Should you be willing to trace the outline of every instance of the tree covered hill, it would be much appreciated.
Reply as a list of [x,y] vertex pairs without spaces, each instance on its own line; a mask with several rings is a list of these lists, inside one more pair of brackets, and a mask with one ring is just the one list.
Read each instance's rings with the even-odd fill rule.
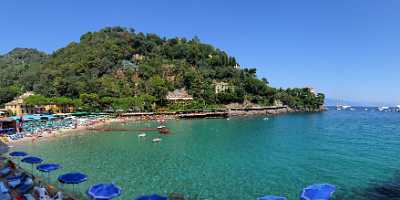
[[[322,105],[324,100],[324,94],[314,95],[308,88],[278,89],[269,86],[267,79],[257,79],[255,68],[246,69],[240,69],[235,58],[223,51],[208,44],[201,43],[199,39],[171,38],[161,37],[155,34],[146,34],[130,29],[119,27],[111,27],[82,35],[79,42],[73,42],[49,55],[43,53],[33,49],[16,49],[0,57],[0,104],[6,102],[24,91],[33,91],[48,98],[64,97],[72,99],[81,99],[81,104],[97,102],[96,106],[88,105],[89,109],[100,110],[120,102],[124,99],[125,105],[130,103],[126,101],[138,101],[131,98],[152,99],[160,108],[167,105],[165,98],[167,92],[175,89],[184,88],[193,96],[196,102],[202,102],[202,105],[220,105],[224,104],[250,102],[261,105],[272,105],[278,100],[293,108],[304,109],[315,109]],[[221,93],[215,94],[215,83],[222,82],[229,83],[230,89]]]
[[48,57],[45,53],[40,52],[35,49],[17,48],[4,55],[0,55],[0,105],[11,100],[16,96],[20,94],[24,91],[29,91],[33,89],[39,80],[38,76],[40,71],[41,66],[47,61]]

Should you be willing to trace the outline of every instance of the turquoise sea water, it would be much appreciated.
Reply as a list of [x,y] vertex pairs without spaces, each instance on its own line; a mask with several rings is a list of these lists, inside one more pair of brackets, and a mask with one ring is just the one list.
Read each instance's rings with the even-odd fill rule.
[[[125,128],[133,131],[92,132],[43,141],[16,148],[41,157],[48,161],[63,164],[63,169],[52,174],[52,181],[62,172],[81,171],[89,175],[89,180],[80,186],[82,193],[89,185],[99,182],[115,182],[123,188],[123,195],[118,199],[129,199],[142,194],[157,193],[166,195],[173,192],[181,193],[192,199],[253,199],[268,194],[285,196],[289,199],[299,199],[299,194],[302,188],[312,183],[325,182],[335,184],[338,189],[334,199],[385,199],[382,194],[389,189],[389,193],[399,195],[397,173],[400,167],[400,113],[388,113],[360,111],[328,111],[323,113],[283,115],[269,118],[257,117],[222,119],[176,120],[170,121],[166,124],[171,130],[171,134],[162,136],[162,143],[156,144],[151,142],[151,138],[160,136],[157,132],[147,133],[147,139],[139,139],[134,129],[158,126],[154,122],[110,125],[116,128]],[[390,191],[394,185],[394,191]]]

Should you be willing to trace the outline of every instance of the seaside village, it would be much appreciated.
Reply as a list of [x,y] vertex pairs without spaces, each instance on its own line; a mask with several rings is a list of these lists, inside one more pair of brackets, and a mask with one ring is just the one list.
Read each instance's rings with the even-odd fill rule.
[[[34,142],[40,138],[55,136],[69,130],[76,130],[80,128],[88,128],[114,121],[123,123],[127,120],[157,120],[161,125],[150,130],[164,134],[169,132],[168,128],[163,125],[166,119],[174,118],[223,117],[250,112],[265,114],[273,114],[281,109],[288,109],[281,105],[265,108],[240,109],[234,108],[229,109],[230,114],[225,110],[218,110],[211,112],[200,112],[166,113],[121,113],[117,115],[113,113],[98,113],[82,112],[71,106],[62,106],[55,104],[36,106],[27,105],[24,101],[27,97],[34,95],[33,91],[26,93],[5,104],[4,108],[0,110],[0,149],[2,156],[0,156],[0,200],[56,200],[99,199],[103,200],[110,199],[120,196],[122,189],[114,183],[99,183],[91,186],[83,191],[79,190],[79,184],[88,180],[88,176],[82,172],[71,172],[60,175],[56,180],[50,180],[50,173],[62,167],[59,163],[47,163],[45,159],[22,151],[13,151],[13,147],[8,145],[25,140]],[[315,184],[304,188],[300,200],[313,199],[306,196],[313,196],[319,199],[328,199],[335,190],[335,186],[328,184]],[[184,103],[194,100],[183,88],[167,93],[166,99],[171,103]],[[168,197],[154,194],[131,198],[138,200],[185,200],[184,195],[179,193],[171,193]],[[215,88],[216,93],[226,91],[230,86],[224,83],[220,83]],[[283,197],[270,196],[257,198],[261,200],[287,200]],[[156,138],[152,141],[157,143],[162,140]],[[144,132],[137,137],[145,137]],[[27,167],[21,168],[24,164],[32,167]],[[63,186],[70,185],[71,187]]]

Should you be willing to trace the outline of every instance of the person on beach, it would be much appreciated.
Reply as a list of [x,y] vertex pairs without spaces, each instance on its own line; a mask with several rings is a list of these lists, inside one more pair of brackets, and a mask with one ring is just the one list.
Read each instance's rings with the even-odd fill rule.
[[16,170],[16,165],[12,160],[8,160],[8,165],[12,170]]

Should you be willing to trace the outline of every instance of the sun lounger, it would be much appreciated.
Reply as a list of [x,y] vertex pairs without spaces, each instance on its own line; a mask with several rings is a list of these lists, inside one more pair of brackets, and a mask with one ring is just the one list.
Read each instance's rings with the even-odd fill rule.
[[35,198],[30,194],[25,194],[24,197],[25,200],[35,200]]
[[11,200],[11,196],[9,192],[9,190],[4,183],[5,182],[0,182],[0,199],[3,200]]
[[3,193],[8,193],[9,191],[7,187],[5,186],[4,182],[0,182],[0,192]]
[[0,170],[0,174],[1,176],[5,176],[9,174],[10,172],[11,174],[11,170],[12,171],[10,167],[7,166],[5,167]]
[[27,176],[24,174],[21,175],[7,178],[8,185],[12,188],[16,188],[18,186],[24,181],[25,181],[25,180]]
[[30,190],[33,188],[33,180],[29,177],[27,178],[26,178],[22,184],[18,186],[18,191],[23,194],[25,194]]
[[55,200],[63,200],[63,196],[62,192],[58,191],[60,192],[56,192],[58,193],[52,198]]
[[3,200],[12,200],[11,197],[12,196],[8,193],[0,193],[0,199]]

